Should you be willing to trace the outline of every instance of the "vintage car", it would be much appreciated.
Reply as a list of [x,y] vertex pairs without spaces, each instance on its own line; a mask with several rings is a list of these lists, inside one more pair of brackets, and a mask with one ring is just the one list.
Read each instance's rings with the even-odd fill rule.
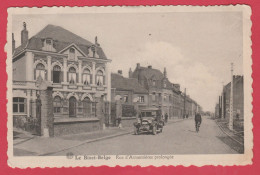
[[156,132],[162,132],[164,124],[164,119],[163,121],[161,110],[158,108],[146,108],[141,110],[137,120],[138,121],[134,123],[135,134],[137,135],[142,132],[149,132],[155,135],[158,133]]

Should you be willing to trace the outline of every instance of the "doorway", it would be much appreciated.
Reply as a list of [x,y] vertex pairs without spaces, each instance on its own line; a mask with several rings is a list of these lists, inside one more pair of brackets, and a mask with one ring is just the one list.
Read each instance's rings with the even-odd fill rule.
[[77,107],[76,109],[76,103],[77,101],[75,97],[70,97],[69,100],[69,117],[76,117],[76,111]]

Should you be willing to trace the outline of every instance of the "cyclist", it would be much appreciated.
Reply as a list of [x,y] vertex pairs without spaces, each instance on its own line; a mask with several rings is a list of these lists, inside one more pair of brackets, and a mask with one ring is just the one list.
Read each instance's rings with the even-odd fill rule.
[[201,117],[200,113],[196,113],[195,118],[195,125],[197,133],[199,130],[200,125],[202,121],[202,117]]

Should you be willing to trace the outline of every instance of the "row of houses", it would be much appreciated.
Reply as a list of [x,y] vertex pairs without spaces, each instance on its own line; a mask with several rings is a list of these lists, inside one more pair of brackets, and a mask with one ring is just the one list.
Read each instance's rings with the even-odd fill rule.
[[244,119],[244,87],[243,89],[244,81],[243,76],[239,75],[233,75],[233,89],[231,89],[231,83],[231,82],[223,86],[223,88],[222,92],[219,96],[218,102],[215,107],[215,117],[226,121],[229,122],[230,116],[230,102],[231,90],[233,91],[233,116],[234,122],[237,122],[245,120]]
[[122,70],[117,73],[111,73],[110,65],[112,60],[107,58],[96,37],[93,43],[61,27],[52,25],[48,25],[35,35],[30,38],[25,22],[21,34],[21,45],[17,48],[13,34],[12,47],[12,67],[13,71],[12,76],[13,81],[12,88],[13,102],[13,123],[15,127],[25,128],[33,130],[37,129],[40,134],[47,133],[52,136],[97,130],[102,128],[103,125],[111,122],[111,104],[120,99],[124,105],[135,105],[139,109],[150,106],[155,106],[163,109],[163,114],[168,113],[169,117],[181,117],[186,114],[193,115],[196,111],[200,110],[200,106],[186,94],[180,91],[180,85],[171,83],[167,77],[166,69],[162,72],[151,67],[141,67],[139,63],[133,72],[129,70],[129,78],[122,77]]
[[168,80],[167,75],[167,71],[165,67],[163,72],[157,69],[152,68],[152,66],[144,67],[137,63],[134,71],[130,68],[128,73],[129,77],[123,77],[122,70],[118,70],[118,73],[112,73],[111,76],[112,83],[111,84],[111,92],[112,101],[121,98],[124,104],[135,105],[140,109],[147,107],[156,107],[162,109],[163,115],[167,114],[170,118],[181,118],[184,116],[194,116],[196,112],[201,111],[201,107],[196,102],[183,92],[180,89],[180,85],[172,83]]

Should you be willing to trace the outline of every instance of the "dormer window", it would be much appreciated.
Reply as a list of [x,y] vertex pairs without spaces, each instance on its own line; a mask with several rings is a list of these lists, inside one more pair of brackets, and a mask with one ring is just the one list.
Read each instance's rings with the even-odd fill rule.
[[52,46],[52,40],[50,39],[46,39],[46,45],[48,45]]
[[53,39],[49,38],[46,38],[44,41],[44,45],[42,49],[42,50],[47,51],[56,52],[56,50],[53,46],[53,42],[54,44]]
[[69,59],[74,60],[75,58],[75,49],[74,48],[70,48],[69,51]]

